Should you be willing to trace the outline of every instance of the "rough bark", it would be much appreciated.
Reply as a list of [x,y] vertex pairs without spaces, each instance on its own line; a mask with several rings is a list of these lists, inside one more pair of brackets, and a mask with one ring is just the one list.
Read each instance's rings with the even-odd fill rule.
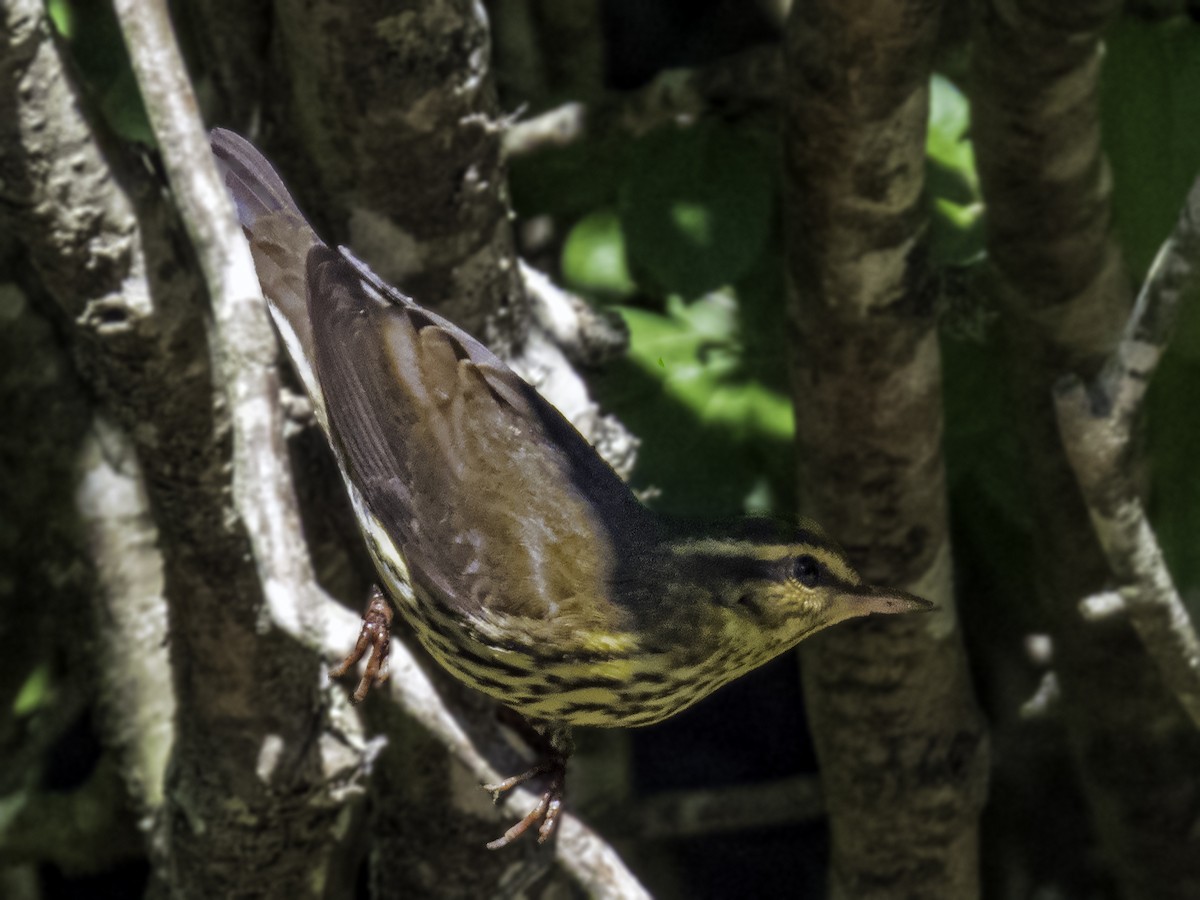
[[954,610],[946,511],[939,353],[925,248],[927,221],[922,199],[927,89],[940,4],[926,0],[859,0],[853,3],[809,2],[794,5],[787,27],[784,137],[786,241],[791,308],[797,332],[793,369],[803,506],[844,545],[868,581],[904,586],[934,601],[940,609],[928,615],[870,621],[836,628],[802,646],[805,689],[832,831],[831,896],[848,898],[939,897],[960,899],[978,896],[978,822],[987,783],[987,734],[973,698]]
[[321,212],[341,236],[386,279],[442,312],[466,330],[502,347],[518,344],[525,329],[526,306],[515,259],[500,151],[501,119],[491,75],[488,25],[480,4],[459,0],[398,4],[376,0],[349,6],[336,2],[299,3],[291,0],[279,4],[280,45],[291,94],[282,98],[321,183]]
[[306,207],[330,226],[326,236],[348,244],[386,279],[485,341],[556,405],[620,470],[631,465],[631,441],[621,425],[601,414],[562,353],[531,318],[513,235],[501,141],[508,124],[498,105],[491,66],[489,28],[482,4],[465,0],[396,4],[378,0],[349,7],[337,2],[301,3],[291,0],[279,4],[279,48],[288,94],[275,98],[305,148],[309,170],[323,190],[300,195],[313,201]]
[[[1095,531],[1119,591],[1110,613],[1126,614],[1168,686],[1196,727],[1200,727],[1200,645],[1187,608],[1173,581],[1142,502],[1135,431],[1142,419],[1147,390],[1174,332],[1179,306],[1184,297],[1194,293],[1200,271],[1200,182],[1196,180],[1175,228],[1160,250],[1142,288],[1119,345],[1090,385],[1074,375],[1061,380],[1055,388],[1055,409],[1065,451],[1081,490]],[[1095,598],[1088,598],[1083,607],[1095,609]]]
[[[0,77],[5,203],[1,225],[22,241],[30,264],[70,333],[78,369],[109,415],[131,437],[145,476],[149,501],[157,522],[169,616],[172,682],[178,704],[177,735],[163,814],[163,881],[179,896],[219,896],[234,892],[319,896],[337,839],[341,804],[330,790],[329,744],[323,733],[324,711],[316,690],[318,659],[275,631],[263,632],[263,597],[245,533],[229,501],[229,438],[227,421],[213,386],[200,286],[160,186],[146,179],[148,169],[117,147],[98,145],[72,79],[51,37],[43,3],[15,0],[3,6],[5,42]],[[133,644],[113,651],[134,656],[142,649]]]
[[1116,0],[1063,4],[1025,1],[979,4],[973,74],[974,137],[982,186],[988,205],[987,241],[997,295],[1004,310],[1014,397],[1014,425],[1022,436],[1035,531],[1035,576],[1049,617],[1063,699],[1062,710],[1099,835],[1125,896],[1132,898],[1193,898],[1200,889],[1200,860],[1190,839],[1200,781],[1200,737],[1187,721],[1124,617],[1083,623],[1078,602],[1104,588],[1108,570],[1060,442],[1051,399],[1052,385],[1066,373],[1092,378],[1119,335],[1129,304],[1129,286],[1110,223],[1110,177],[1100,144],[1097,92],[1102,59],[1100,33],[1121,6]]

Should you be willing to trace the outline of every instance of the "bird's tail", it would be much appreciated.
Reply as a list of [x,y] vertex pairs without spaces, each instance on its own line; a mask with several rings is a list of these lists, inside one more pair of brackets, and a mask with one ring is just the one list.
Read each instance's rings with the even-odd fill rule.
[[249,141],[228,130],[216,128],[210,134],[212,151],[250,244],[262,289],[293,365],[315,403],[320,406],[321,391],[315,372],[315,352],[307,302],[308,288],[308,260],[311,249],[324,245],[309,224],[271,164]]
[[234,132],[216,127],[210,134],[211,146],[226,186],[236,206],[239,218],[244,228],[251,230],[262,216],[274,213],[285,212],[301,219],[305,218],[272,165],[249,141]]

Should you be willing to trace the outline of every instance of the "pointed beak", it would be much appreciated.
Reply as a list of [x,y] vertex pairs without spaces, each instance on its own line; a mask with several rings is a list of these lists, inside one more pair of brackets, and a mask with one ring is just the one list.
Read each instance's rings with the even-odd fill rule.
[[900,614],[914,612],[928,612],[935,608],[935,604],[912,594],[897,590],[868,586],[864,586],[851,594],[846,595],[847,607],[852,610],[852,616],[862,616],[874,613],[881,614]]

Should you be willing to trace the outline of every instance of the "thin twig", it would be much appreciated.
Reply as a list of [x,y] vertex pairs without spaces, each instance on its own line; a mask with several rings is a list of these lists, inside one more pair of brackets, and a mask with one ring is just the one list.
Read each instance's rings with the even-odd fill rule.
[[1056,411],[1063,442],[1126,609],[1148,653],[1153,657],[1165,681],[1194,723],[1200,727],[1200,641],[1172,579],[1144,509],[1130,465],[1133,428],[1139,416],[1148,385],[1169,342],[1181,300],[1200,285],[1200,181],[1196,179],[1173,231],[1161,248],[1141,290],[1120,343],[1091,386],[1074,376],[1065,379],[1055,390]]
[[[209,338],[217,359],[234,434],[234,503],[248,531],[273,624],[330,660],[342,657],[360,627],[357,617],[332,600],[316,583],[303,534],[283,437],[284,421],[276,362],[278,351],[249,251],[210,152],[208,139],[162,0],[117,0],[116,7],[137,78],[159,145],[177,205],[199,259],[211,299],[214,320]],[[390,695],[407,713],[427,727],[481,782],[497,780],[497,775],[460,725],[460,715],[444,703],[409,651],[398,641],[392,646]],[[635,897],[648,896],[611,847],[572,815],[562,815],[555,852],[558,863],[595,897]],[[528,791],[514,791],[505,808],[522,813],[536,801]]]
[[279,348],[266,309],[251,256],[212,157],[192,86],[184,67],[163,1],[118,0],[115,6],[131,60],[162,156],[176,204],[195,250],[209,292],[213,317],[209,337],[233,429],[233,503],[246,527],[272,620],[283,630],[311,647],[320,620],[319,611],[325,598],[318,591],[300,526],[290,467],[282,443],[284,423],[277,361]]
[[544,331],[572,362],[589,366],[597,366],[625,353],[629,345],[629,333],[623,319],[616,315],[607,315],[593,308],[579,296],[558,286],[547,275],[522,260],[519,264],[523,283],[530,301],[530,309],[534,323]]
[[640,135],[665,124],[690,124],[703,116],[733,117],[761,109],[770,109],[777,103],[782,67],[781,55],[778,46],[763,46],[718,61],[702,69],[674,69],[665,71],[644,87],[632,92],[611,94],[589,105],[576,102],[568,103],[511,126],[504,137],[503,149],[510,158],[534,153],[545,149],[566,147],[588,138]]

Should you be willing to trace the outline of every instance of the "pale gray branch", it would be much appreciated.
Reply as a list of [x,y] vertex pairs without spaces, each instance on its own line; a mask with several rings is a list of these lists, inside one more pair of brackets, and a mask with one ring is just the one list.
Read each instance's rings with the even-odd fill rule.
[[1167,684],[1195,724],[1200,726],[1200,643],[1187,610],[1175,586],[1145,512],[1130,462],[1133,428],[1138,419],[1148,385],[1169,342],[1180,301],[1200,284],[1200,181],[1196,179],[1175,228],[1159,252],[1141,290],[1122,339],[1091,386],[1076,376],[1065,379],[1055,390],[1056,412],[1065,450],[1087,504],[1089,515],[1132,623]]
[[167,640],[168,630],[161,551],[135,450],[126,434],[98,416],[80,457],[81,478],[75,496],[101,589],[96,592],[96,614],[99,696],[107,711],[102,724],[122,762],[122,773],[135,808],[140,814],[154,815],[162,805],[165,773],[174,737],[175,696],[171,680]]
[[198,111],[196,99],[176,43],[165,3],[120,0],[115,4],[131,60],[160,147],[177,206],[197,254],[208,290],[213,314],[210,341],[233,427],[233,499],[254,550],[255,561],[273,622],[283,630],[311,647],[323,597],[318,593],[303,538],[287,455],[282,446],[283,422],[277,361],[278,349],[249,250],[235,216],[232,203],[220,179]]
[[624,353],[630,344],[628,328],[619,316],[604,314],[594,309],[579,296],[558,286],[547,275],[522,260],[519,264],[521,276],[530,302],[530,311],[534,324],[542,329],[562,350],[572,362],[592,366],[598,365]]

